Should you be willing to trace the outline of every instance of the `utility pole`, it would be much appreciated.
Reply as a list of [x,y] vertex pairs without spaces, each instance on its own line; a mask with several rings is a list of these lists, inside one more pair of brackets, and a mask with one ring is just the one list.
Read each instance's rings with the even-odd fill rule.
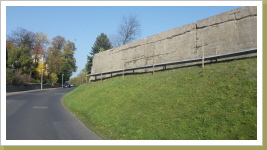
[[41,72],[41,89],[43,89],[43,70],[44,70],[46,69],[42,69]]

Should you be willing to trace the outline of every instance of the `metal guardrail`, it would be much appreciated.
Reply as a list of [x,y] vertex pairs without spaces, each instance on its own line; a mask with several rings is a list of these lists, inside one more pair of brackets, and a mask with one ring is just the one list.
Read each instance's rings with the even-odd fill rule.
[[130,68],[120,69],[118,70],[105,72],[92,74],[86,76],[97,76],[101,75],[110,74],[121,72],[129,71],[133,70],[131,71],[142,69],[151,68],[156,67],[165,66],[165,70],[167,65],[184,64],[186,63],[199,62],[207,60],[215,60],[223,58],[232,57],[236,56],[245,55],[253,53],[257,53],[257,48],[250,48],[252,49],[247,49],[239,51],[228,53],[215,55],[211,55],[203,58],[196,58],[192,59],[180,60],[168,62],[155,64],[149,65],[141,66]]

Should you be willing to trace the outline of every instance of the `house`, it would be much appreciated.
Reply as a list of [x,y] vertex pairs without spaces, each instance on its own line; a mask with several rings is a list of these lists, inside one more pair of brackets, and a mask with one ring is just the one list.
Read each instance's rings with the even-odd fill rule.
[[44,52],[41,45],[38,43],[35,45],[33,52],[32,50],[32,56],[34,64],[35,63],[43,63],[44,61]]

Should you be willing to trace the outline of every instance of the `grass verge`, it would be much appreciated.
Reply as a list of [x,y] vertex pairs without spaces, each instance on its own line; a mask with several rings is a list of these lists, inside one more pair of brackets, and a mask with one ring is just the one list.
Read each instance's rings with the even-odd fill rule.
[[124,77],[117,77],[103,81],[81,86],[77,88],[63,98],[63,102],[66,107],[89,128],[104,139],[119,140],[257,140],[257,58],[250,58],[248,59],[238,60],[214,64],[206,65],[204,69],[197,66],[158,72],[154,75],[149,74],[131,75]]

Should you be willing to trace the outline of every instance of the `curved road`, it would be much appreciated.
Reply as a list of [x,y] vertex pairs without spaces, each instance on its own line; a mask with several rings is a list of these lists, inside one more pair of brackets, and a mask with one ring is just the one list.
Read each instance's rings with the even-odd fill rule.
[[48,89],[29,91],[25,92],[7,93],[6,109],[6,140],[102,140],[100,138],[87,128],[78,120],[63,107],[61,103],[61,98],[75,88],[58,88],[56,89]]

